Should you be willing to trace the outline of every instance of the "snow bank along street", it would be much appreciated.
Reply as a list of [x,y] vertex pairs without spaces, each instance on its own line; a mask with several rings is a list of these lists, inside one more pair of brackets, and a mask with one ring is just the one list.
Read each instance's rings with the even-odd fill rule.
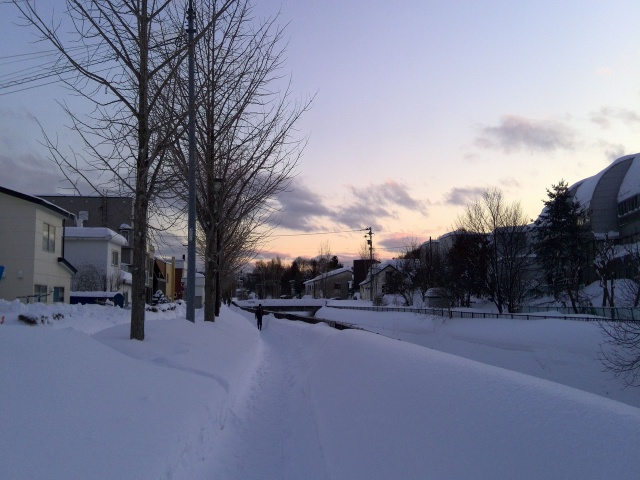
[[[263,332],[258,332],[251,314],[224,307],[218,321],[187,323],[182,310],[148,315],[146,341],[129,341],[128,312],[109,307],[85,306],[29,307],[39,316],[60,308],[65,318],[30,328],[16,319],[27,306],[0,301],[0,313],[7,320],[0,327],[0,383],[4,395],[0,414],[0,478],[15,479],[372,479],[459,478],[502,479],[606,478],[635,479],[640,468],[640,410],[634,406],[554,382],[415,344],[434,342],[472,356],[474,351],[497,364],[500,349],[519,366],[527,366],[530,357],[566,377],[571,366],[555,367],[560,361],[582,367],[581,376],[595,378],[585,383],[602,384],[602,378],[583,357],[596,338],[577,322],[531,322],[524,336],[516,324],[493,325],[479,320],[462,332],[459,324],[415,316],[392,320],[369,317],[369,322],[385,323],[399,337],[410,336],[413,343],[357,330],[338,331],[327,327],[265,317]],[[531,338],[530,354],[510,356],[512,351],[524,351],[524,337]],[[556,347],[568,341],[565,356],[557,357]],[[492,325],[493,337],[481,326]]]

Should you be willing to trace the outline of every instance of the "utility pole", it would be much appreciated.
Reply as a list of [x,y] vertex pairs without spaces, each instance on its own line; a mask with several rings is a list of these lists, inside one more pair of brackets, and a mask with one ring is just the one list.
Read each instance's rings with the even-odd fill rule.
[[373,234],[371,226],[364,229],[368,233],[364,235],[366,239],[368,235],[367,243],[369,250],[369,257],[370,262],[369,266],[370,284],[370,298],[369,300],[373,301],[373,267],[372,240]]
[[194,77],[194,47],[193,42],[195,29],[194,26],[194,19],[193,0],[189,0],[188,13],[188,91],[189,95],[188,128],[189,132],[188,141],[189,145],[188,150],[189,177],[188,180],[189,189],[188,196],[188,253],[187,276],[187,309],[186,316],[187,320],[195,323],[195,306],[196,250],[196,207],[195,142],[195,100]]

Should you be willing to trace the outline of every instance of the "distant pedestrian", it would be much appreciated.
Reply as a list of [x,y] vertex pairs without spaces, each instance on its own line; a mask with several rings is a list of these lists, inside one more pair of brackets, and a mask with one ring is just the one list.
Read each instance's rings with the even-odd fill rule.
[[257,320],[257,326],[258,330],[262,330],[262,318],[264,314],[263,306],[260,303],[256,309],[255,316]]

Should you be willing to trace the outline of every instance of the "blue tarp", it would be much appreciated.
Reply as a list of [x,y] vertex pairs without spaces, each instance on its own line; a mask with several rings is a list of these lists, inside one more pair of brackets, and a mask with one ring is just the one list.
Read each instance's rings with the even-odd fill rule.
[[108,300],[112,302],[115,306],[124,307],[124,297],[121,293],[117,292],[79,292],[75,296],[73,291],[70,295],[70,304],[101,304]]

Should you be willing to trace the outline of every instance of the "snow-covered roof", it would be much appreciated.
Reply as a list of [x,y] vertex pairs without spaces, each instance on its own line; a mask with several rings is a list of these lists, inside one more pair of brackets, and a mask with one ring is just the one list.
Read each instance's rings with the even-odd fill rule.
[[613,162],[607,167],[595,175],[581,181],[569,188],[575,199],[590,212],[591,229],[595,233],[612,233],[617,237],[618,223],[618,203],[623,200],[640,194],[640,169],[638,155],[633,154],[622,157]]
[[117,244],[121,246],[127,246],[127,240],[121,235],[108,228],[102,227],[65,227],[65,238],[72,240],[98,240],[109,241]]
[[304,284],[311,283],[337,275],[342,273],[349,272],[351,273],[352,271],[350,267],[342,267],[322,274],[304,282]]
[[626,199],[634,196],[640,194],[640,155],[635,155],[633,160],[619,188],[617,201],[620,202]]
[[[616,160],[604,169],[592,176],[575,183],[570,188],[574,195],[574,197],[584,208],[590,208],[593,198],[597,193],[595,189],[610,188],[615,190],[617,202],[634,196],[640,194],[640,155],[634,154],[621,157]],[[619,175],[611,175],[612,171],[617,169],[621,169]],[[612,177],[606,182],[602,181],[606,177]],[[608,182],[608,186],[603,184]]]
[[589,207],[595,188],[600,179],[602,172],[598,174],[580,181],[569,188],[574,191],[574,198],[579,204],[585,208]]
[[[396,260],[390,260],[392,261],[387,261],[377,264],[373,265],[373,275],[378,276],[386,270],[390,268],[397,269]],[[370,271],[367,271],[367,275],[364,281],[360,282],[360,286],[367,284],[371,282],[371,278]]]

